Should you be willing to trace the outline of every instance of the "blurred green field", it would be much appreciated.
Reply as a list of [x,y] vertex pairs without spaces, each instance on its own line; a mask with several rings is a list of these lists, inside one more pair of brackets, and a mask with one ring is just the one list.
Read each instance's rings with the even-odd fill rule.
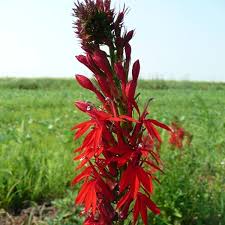
[[[0,79],[0,207],[16,212],[32,203],[40,203],[55,200],[54,203],[58,209],[58,216],[53,220],[49,220],[48,224],[80,224],[79,216],[75,215],[66,218],[62,216],[72,211],[74,192],[70,192],[70,182],[74,174],[73,149],[81,143],[73,141],[73,134],[69,131],[73,125],[85,119],[85,116],[74,108],[74,101],[79,99],[83,100],[96,101],[93,95],[87,91],[80,88],[73,80],[53,79]],[[139,99],[141,107],[151,96],[155,99],[150,106],[150,116],[168,124],[176,118],[180,121],[184,128],[193,135],[192,145],[181,150],[172,149],[167,142],[168,136],[166,132],[162,132],[163,143],[161,152],[164,163],[164,174],[158,175],[162,185],[156,185],[154,199],[162,211],[161,215],[156,217],[149,216],[150,224],[165,225],[195,224],[200,225],[225,225],[225,83],[190,82],[186,81],[178,82],[172,81],[151,80],[147,81],[140,81],[138,89],[141,94]]]

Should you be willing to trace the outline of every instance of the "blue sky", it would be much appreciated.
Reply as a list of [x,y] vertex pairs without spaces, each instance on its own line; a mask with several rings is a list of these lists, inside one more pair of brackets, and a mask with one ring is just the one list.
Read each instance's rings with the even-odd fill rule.
[[[128,29],[135,29],[135,36],[132,42],[133,60],[139,58],[141,62],[141,70],[142,78],[150,79],[155,78],[225,81],[225,0],[219,0],[134,0],[112,0],[112,4],[117,7],[122,6],[124,2],[130,7],[130,11],[126,18],[126,22]],[[35,77],[62,77],[73,78],[74,74],[78,73],[87,75],[91,75],[86,69],[75,60],[74,56],[83,53],[73,32],[72,25],[73,18],[71,15],[74,0],[0,0],[0,76]]]

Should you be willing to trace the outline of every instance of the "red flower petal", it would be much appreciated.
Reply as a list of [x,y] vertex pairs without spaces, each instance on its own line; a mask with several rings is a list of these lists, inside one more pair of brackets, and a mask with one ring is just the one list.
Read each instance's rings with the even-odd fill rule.
[[134,81],[137,81],[140,71],[140,64],[138,59],[133,65],[132,72],[132,76]]
[[144,202],[151,211],[156,214],[160,214],[160,210],[153,201],[144,195],[142,196],[144,196],[143,199]]
[[154,137],[160,142],[162,142],[161,138],[158,132],[154,126],[153,126],[149,120],[145,120],[144,122],[145,126],[146,127],[150,137],[152,138]]
[[162,128],[167,130],[171,132],[172,132],[172,129],[168,126],[156,120],[150,119],[149,121],[155,125]]
[[78,74],[74,77],[76,77],[76,79],[81,86],[86,89],[88,89],[94,92],[96,91],[96,89],[90,80],[86,77],[82,75],[78,75]]
[[139,196],[136,200],[133,210],[133,224],[135,225],[137,221],[139,214],[140,211],[139,211],[141,207],[140,208],[140,203]]
[[127,34],[126,34],[124,38],[126,43],[127,43],[132,39],[134,32],[134,30],[129,31]]
[[138,167],[137,173],[138,177],[138,178],[141,182],[142,184],[149,193],[152,193],[153,191],[153,187],[151,177],[149,177],[147,173],[142,169],[144,168]]
[[147,208],[145,204],[145,202],[141,201],[140,202],[140,213],[143,221],[145,225],[149,224],[148,223],[147,218]]
[[139,190],[140,186],[140,182],[136,173],[133,179],[132,178],[133,181],[131,185],[131,190],[133,193],[132,192],[133,195],[134,200],[137,196],[137,194]]
[[139,121],[133,118],[126,115],[120,115],[119,117],[123,119],[125,119],[132,122],[139,123]]
[[119,78],[123,83],[125,83],[127,78],[126,79],[126,74],[123,67],[121,62],[119,62],[115,64],[114,67],[115,71]]
[[90,176],[91,172],[92,172],[92,168],[90,166],[88,167],[84,170],[83,171],[82,173],[81,173],[72,180],[71,185],[73,186],[77,183],[79,182],[86,177]]
[[131,47],[129,43],[128,42],[125,46],[126,60],[130,61],[131,55]]
[[125,203],[129,201],[130,198],[131,200],[130,192],[128,191],[127,193],[123,195],[119,201],[118,200],[117,207],[118,209],[122,207]]
[[130,184],[130,176],[132,173],[132,168],[131,166],[127,166],[129,167],[123,172],[121,177],[119,186],[120,192],[120,193],[124,191],[126,187]]
[[93,57],[92,57],[95,63],[103,72],[107,74],[107,76],[112,77],[111,68],[105,52],[100,50],[98,50],[94,52]]

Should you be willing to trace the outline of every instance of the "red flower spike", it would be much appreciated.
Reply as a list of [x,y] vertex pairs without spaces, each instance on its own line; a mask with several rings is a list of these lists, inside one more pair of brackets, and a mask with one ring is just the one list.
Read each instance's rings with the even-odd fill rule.
[[171,129],[169,141],[170,145],[178,149],[182,149],[183,148],[185,144],[189,146],[191,143],[192,137],[193,136],[182,127],[178,124],[174,122],[171,125],[172,128]]
[[[76,168],[81,170],[72,181],[70,185],[76,185],[81,182],[81,187],[75,202],[83,206],[85,218],[84,225],[111,225],[124,222],[131,212],[133,212],[133,225],[138,221],[139,214],[145,225],[147,224],[147,210],[149,209],[157,215],[160,211],[150,198],[153,193],[153,180],[160,183],[156,176],[157,171],[162,171],[162,165],[159,148],[162,142],[158,128],[168,130],[171,135],[169,142],[178,147],[184,146],[182,141],[186,134],[184,129],[172,126],[173,130],[168,126],[151,118],[146,118],[149,114],[147,110],[150,101],[145,105],[144,111],[140,113],[136,92],[138,79],[140,72],[140,65],[139,60],[135,61],[132,67],[132,80],[128,81],[131,58],[131,47],[129,43],[134,34],[133,30],[126,32],[123,23],[127,9],[125,7],[117,15],[111,7],[111,0],[79,0],[75,5],[74,14],[77,20],[74,24],[78,36],[81,40],[82,49],[85,51],[84,55],[77,56],[78,61],[85,65],[93,74],[93,81],[82,75],[76,75],[77,82],[84,88],[94,92],[100,101],[98,105],[90,102],[76,101],[75,104],[78,109],[87,114],[89,120],[80,123],[72,127],[75,140],[83,136],[81,146],[74,150],[75,154],[74,160],[79,162]],[[137,114],[137,119],[133,117]]]

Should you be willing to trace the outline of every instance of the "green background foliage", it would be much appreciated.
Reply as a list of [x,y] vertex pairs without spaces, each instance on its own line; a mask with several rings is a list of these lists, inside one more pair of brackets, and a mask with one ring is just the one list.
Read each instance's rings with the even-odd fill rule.
[[[0,207],[17,212],[33,202],[40,203],[52,201],[58,211],[56,218],[46,220],[50,224],[82,224],[78,213],[81,209],[74,207],[73,201],[77,188],[70,189],[70,182],[76,172],[74,172],[73,151],[81,142],[80,141],[73,142],[73,134],[69,129],[75,124],[88,118],[73,106],[75,100],[86,100],[98,104],[93,94],[80,88],[73,80],[47,79],[0,79]],[[225,113],[225,83],[192,82],[184,81],[180,82],[156,80],[140,81],[138,90],[141,94],[139,98],[139,103],[142,108],[149,98],[154,97],[154,101],[150,105],[150,117],[168,124],[176,119],[180,121],[183,127],[193,135],[192,145],[180,150],[173,149],[168,143],[168,135],[164,130],[161,134],[164,141],[161,150],[164,166],[164,174],[158,174],[161,185],[156,184],[153,198],[161,209],[161,215],[156,217],[149,213],[150,224],[165,225],[179,225],[183,224],[210,225],[225,224]]]

